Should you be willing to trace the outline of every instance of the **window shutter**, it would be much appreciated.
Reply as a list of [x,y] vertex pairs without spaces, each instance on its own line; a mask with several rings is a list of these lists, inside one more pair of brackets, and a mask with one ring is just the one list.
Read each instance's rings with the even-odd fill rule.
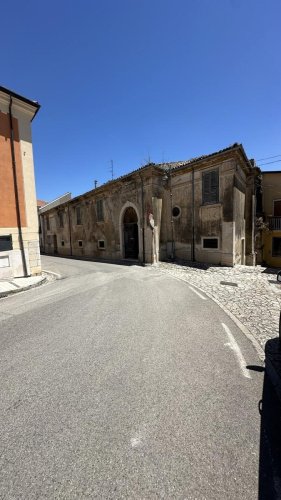
[[218,172],[219,171],[216,170],[203,174],[203,203],[217,203],[219,200],[219,177]]

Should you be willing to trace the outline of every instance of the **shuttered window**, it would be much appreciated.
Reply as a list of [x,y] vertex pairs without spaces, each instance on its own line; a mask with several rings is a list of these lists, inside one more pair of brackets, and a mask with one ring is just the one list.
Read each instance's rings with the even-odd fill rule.
[[276,216],[280,217],[281,215],[281,200],[274,200],[274,216]]
[[219,201],[219,174],[218,170],[214,170],[210,172],[208,172],[203,174],[202,182],[203,194],[203,204],[207,204],[218,203]]
[[76,223],[77,225],[81,225],[82,223],[82,217],[81,208],[82,207],[78,206],[76,208]]
[[61,210],[59,213],[59,225],[62,229],[64,226],[64,220],[63,213]]
[[98,200],[96,204],[97,214],[97,221],[103,221],[104,219],[103,202],[103,200]]

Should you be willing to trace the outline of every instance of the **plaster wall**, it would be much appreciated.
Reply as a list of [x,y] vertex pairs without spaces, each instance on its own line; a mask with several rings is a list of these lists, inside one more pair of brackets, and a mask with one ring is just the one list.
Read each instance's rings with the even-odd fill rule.
[[[263,172],[262,177],[263,199],[263,209],[265,217],[266,218],[274,215],[274,200],[281,200],[281,172],[277,172],[271,173]],[[268,231],[264,230],[262,235],[263,249],[263,259],[265,263],[269,266],[274,267],[281,267],[281,256],[273,256],[272,246],[273,242],[273,238],[281,238],[281,231],[275,230],[270,230]]]
[[[123,226],[123,216],[126,208],[130,206],[134,208],[137,214],[138,222],[138,242],[139,248],[138,261],[143,262],[143,231],[144,229],[145,253],[145,262],[152,263],[158,258],[159,252],[157,248],[158,235],[156,236],[158,224],[156,224],[155,233],[149,222],[149,215],[155,213],[155,208],[152,197],[152,178],[143,179],[143,196],[141,179],[135,176],[128,180],[111,185],[111,189],[98,189],[62,205],[42,214],[44,229],[44,251],[48,253],[54,253],[54,234],[57,239],[57,254],[62,255],[69,255],[109,260],[118,260],[124,258]],[[99,200],[103,200],[104,221],[98,221],[96,203]],[[76,210],[80,206],[81,216],[81,224],[77,224]],[[64,227],[60,227],[59,212],[63,212]],[[99,240],[104,241],[104,249],[99,248]],[[49,228],[48,230],[46,217],[49,217]],[[153,238],[156,247],[152,248]],[[142,198],[144,202],[144,207],[142,207]]]
[[13,250],[6,252],[0,252],[3,262],[9,262],[9,266],[0,267],[0,277],[19,277],[24,275],[22,251],[25,255],[28,275],[35,275],[41,273],[41,264],[39,248],[38,222],[33,159],[30,121],[34,114],[34,109],[29,105],[17,99],[13,99],[12,108],[14,135],[14,141],[19,202],[23,244],[23,251],[20,250],[18,223],[16,211],[16,202],[11,153],[9,111],[9,95],[0,92],[0,140],[1,144],[0,161],[0,168],[2,180],[0,198],[0,235],[12,235]]

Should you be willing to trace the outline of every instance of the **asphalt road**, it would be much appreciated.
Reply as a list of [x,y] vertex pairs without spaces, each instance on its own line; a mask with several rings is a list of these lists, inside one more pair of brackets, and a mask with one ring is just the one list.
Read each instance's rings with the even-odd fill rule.
[[259,490],[260,423],[259,403],[263,389],[263,372],[247,369],[244,365],[262,365],[249,341],[223,311],[212,301],[185,283],[163,275],[151,268],[95,263],[48,257],[43,257],[43,267],[62,274],[63,279],[0,301],[0,374],[1,378],[0,473],[0,499],[78,498],[127,499],[257,499]]

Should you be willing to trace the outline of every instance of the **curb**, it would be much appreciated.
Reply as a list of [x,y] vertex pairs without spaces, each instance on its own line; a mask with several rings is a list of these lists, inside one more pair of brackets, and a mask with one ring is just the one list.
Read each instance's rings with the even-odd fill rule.
[[[277,396],[281,403],[281,379],[280,372],[279,374],[274,365],[274,357],[274,352],[266,352],[267,349],[263,350],[258,342],[245,325],[237,318],[215,298],[208,292],[198,286],[188,282],[188,281],[180,277],[174,276],[159,269],[160,272],[173,278],[181,281],[199,290],[216,303],[232,320],[250,341],[255,349],[260,359],[265,365],[265,369],[268,375],[273,386]],[[279,359],[275,359],[275,362],[279,363],[281,369],[281,357],[279,353]]]
[[29,285],[13,290],[9,290],[5,292],[0,292],[0,299],[8,296],[11,295],[25,291],[29,290],[30,289],[38,287],[42,285],[47,281],[47,277],[42,277],[42,280],[34,284]]
[[265,354],[264,351],[258,342],[245,325],[237,318],[215,298],[214,298],[212,294],[206,291],[197,285],[191,283],[180,277],[174,276],[172,274],[164,272],[160,269],[158,270],[163,274],[168,275],[175,279],[185,282],[186,284],[194,287],[203,293],[217,304],[230,318],[244,334],[250,341],[255,349],[261,361],[264,362],[265,358]]
[[59,280],[63,277],[59,274],[51,271],[43,270],[42,269],[42,274],[44,274],[48,275],[48,276],[42,276],[42,278],[39,282],[32,284],[13,290],[9,290],[4,292],[0,292],[0,299],[3,298],[7,297],[10,295],[18,293],[29,290],[30,289],[38,287],[44,284],[48,281],[48,277],[49,276],[53,277],[55,280]]
[[42,273],[44,273],[48,275],[52,276],[56,279],[58,280],[62,279],[62,276],[58,273],[54,273],[56,272],[46,270],[42,270]]

